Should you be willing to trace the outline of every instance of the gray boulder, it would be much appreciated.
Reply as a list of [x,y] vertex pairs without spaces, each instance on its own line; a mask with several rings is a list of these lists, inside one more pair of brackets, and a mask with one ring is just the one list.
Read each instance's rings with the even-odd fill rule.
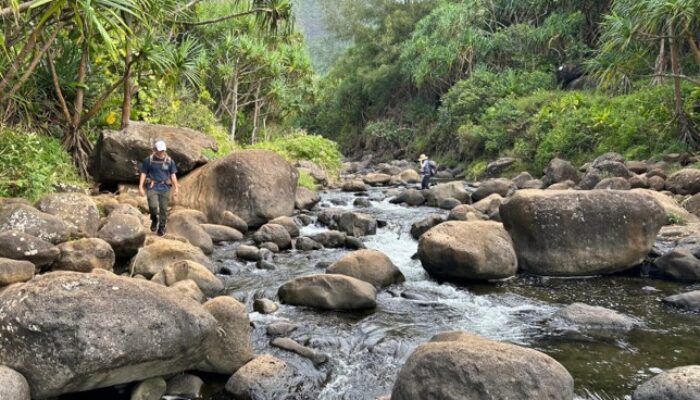
[[695,400],[700,399],[700,365],[692,365],[674,368],[664,372],[652,378],[638,387],[634,392],[632,396],[632,400]]
[[213,242],[211,236],[199,225],[206,222],[206,216],[199,211],[193,210],[183,210],[172,213],[168,219],[168,232],[175,235],[185,238],[188,242],[195,246],[200,248],[205,254],[211,254],[213,251]]
[[36,268],[34,264],[28,261],[15,260],[6,258],[0,258],[0,287],[16,283],[28,281],[34,277]]
[[466,190],[463,182],[454,181],[433,186],[430,190],[427,191],[426,201],[429,206],[437,206],[441,199],[452,198],[456,199],[462,203],[471,203],[471,199],[470,194]]
[[700,192],[700,169],[689,168],[685,168],[669,176],[666,181],[666,187],[672,192],[677,194],[686,195],[688,194],[693,195]]
[[505,157],[492,162],[488,164],[485,173],[486,177],[494,178],[498,177],[517,161],[513,158]]
[[298,187],[295,196],[295,208],[299,210],[311,210],[315,205],[319,203],[321,199],[318,194],[306,188],[302,187]]
[[308,237],[298,237],[295,242],[295,249],[302,251],[308,251],[319,250],[323,249],[323,245]]
[[576,183],[580,180],[579,174],[575,167],[568,161],[557,158],[551,160],[544,172],[545,176],[543,180],[546,186],[567,181],[570,180]]
[[280,308],[276,303],[269,299],[264,298],[262,299],[256,299],[253,304],[253,311],[263,314],[270,314],[275,312]]
[[246,245],[240,245],[236,251],[236,256],[242,260],[251,261],[259,261],[261,258],[260,252],[258,248],[254,246]]
[[235,229],[242,233],[246,233],[248,230],[248,224],[240,217],[232,212],[227,210],[223,212],[222,218],[220,222],[221,225],[227,226]]
[[640,321],[635,318],[631,317],[603,307],[589,305],[581,303],[574,303],[565,307],[554,314],[552,318],[555,320],[560,320],[570,324],[578,325],[585,328],[606,329],[628,331],[635,327],[640,325]]
[[254,234],[253,237],[256,243],[260,244],[268,242],[272,242],[281,250],[287,249],[291,248],[292,239],[287,229],[281,225],[273,223],[268,223],[259,228]]
[[111,246],[104,240],[97,238],[87,238],[66,242],[59,245],[60,255],[52,266],[52,271],[60,270],[82,272],[90,272],[94,269],[102,269],[112,271],[115,261],[115,254]]
[[693,311],[700,311],[700,290],[695,290],[690,292],[669,296],[663,299],[664,302],[671,305]]
[[677,247],[654,261],[654,263],[663,274],[675,280],[686,282],[700,282],[700,260],[693,255],[688,248]]
[[34,236],[20,232],[11,230],[0,232],[0,257],[18,260],[24,260],[32,263],[38,267],[42,267],[50,265],[60,256],[60,251],[57,247],[50,243]]
[[14,369],[23,371],[31,388],[32,398],[43,399],[67,393],[95,389],[183,371],[197,364],[203,357],[204,344],[215,332],[216,320],[198,304],[180,296],[175,291],[147,281],[120,277],[103,271],[98,273],[57,272],[41,275],[22,285],[12,286],[0,293],[0,303],[5,305],[0,317],[0,326],[7,327],[0,332],[0,363]]
[[30,389],[26,379],[21,374],[14,370],[0,365],[0,399],[7,400],[31,400],[30,393]]
[[313,240],[328,248],[340,248],[345,247],[346,242],[347,238],[347,234],[339,231],[331,230],[332,231],[320,232],[309,237]]
[[200,224],[200,226],[210,237],[213,243],[227,242],[238,241],[243,239],[243,234],[237,230],[228,226],[223,225],[207,224]]
[[377,226],[377,220],[370,215],[362,213],[350,212],[345,212],[340,217],[338,221],[338,227],[340,231],[344,232],[348,235],[358,237],[376,234]]
[[405,278],[401,272],[386,255],[376,250],[359,250],[347,254],[328,268],[326,272],[332,274],[337,274],[349,276],[370,283],[378,288],[389,286],[393,284],[404,282]]
[[427,231],[445,221],[444,217],[438,214],[432,214],[424,218],[415,222],[411,225],[410,234],[414,239],[418,239]]
[[323,309],[339,311],[353,311],[376,308],[376,291],[373,285],[352,277],[332,274],[319,274],[295,278],[287,282],[278,289],[278,296],[283,303],[292,305],[313,307]]
[[391,199],[390,202],[394,204],[398,204],[405,203],[410,206],[419,206],[425,203],[426,201],[420,190],[414,189],[409,189],[402,192],[397,196]]
[[72,236],[77,235],[76,228],[64,222],[62,218],[42,212],[30,206],[17,203],[15,204],[10,204],[0,208],[0,232],[12,230],[34,236],[46,241],[56,244],[66,241]]
[[472,200],[477,202],[490,196],[493,194],[497,194],[505,198],[508,194],[516,189],[516,187],[511,180],[500,178],[498,179],[493,179],[482,183],[472,195]]
[[56,193],[45,196],[37,203],[37,207],[40,211],[57,216],[74,227],[81,236],[92,237],[96,236],[99,226],[100,215],[97,206],[90,196],[80,193]]
[[140,218],[136,216],[128,214],[112,212],[105,221],[98,231],[97,237],[105,241],[110,244],[114,251],[116,256],[125,258],[134,256],[143,245],[146,238],[146,228],[144,227]]
[[600,181],[593,189],[606,190],[631,190],[631,185],[626,178],[618,177],[613,177],[611,178],[606,178]]

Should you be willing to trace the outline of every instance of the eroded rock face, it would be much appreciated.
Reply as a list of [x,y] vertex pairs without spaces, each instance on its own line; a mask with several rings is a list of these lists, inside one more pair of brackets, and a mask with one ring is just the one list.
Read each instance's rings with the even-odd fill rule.
[[59,217],[42,212],[30,206],[18,203],[14,203],[0,208],[0,232],[12,230],[28,234],[49,242],[56,244],[66,241],[73,235],[78,235],[75,228],[67,224]]
[[401,272],[386,255],[376,250],[358,250],[348,254],[333,264],[331,267],[327,269],[327,273],[344,275],[353,277],[369,283],[379,288],[387,286],[405,281],[405,278]]
[[131,214],[127,214],[119,212],[112,212],[106,219],[98,232],[97,237],[109,243],[118,257],[133,257],[144,243],[146,238],[146,229],[143,225],[140,217]]
[[0,364],[23,371],[31,387],[32,398],[42,399],[66,393],[94,389],[182,371],[190,368],[202,360],[205,341],[215,334],[216,320],[198,304],[182,297],[172,290],[151,282],[120,277],[103,271],[98,273],[56,272],[42,275],[22,285],[11,286],[0,294],[3,311],[0,315],[0,325],[7,328],[0,331]]
[[641,194],[624,191],[604,190],[582,191],[549,191],[525,190],[517,193],[500,207],[500,214],[504,224],[513,240],[521,268],[534,274],[544,275],[577,276],[611,273],[627,269],[642,262],[651,249],[657,234],[666,221],[665,212],[658,202]]
[[574,395],[573,379],[563,366],[550,357],[540,352],[518,346],[494,341],[464,332],[448,332],[437,335],[429,342],[418,347],[409,358],[401,370],[392,391],[391,400],[439,399],[446,400],[540,399],[561,400],[572,400]]
[[632,395],[632,400],[691,400],[700,398],[700,365],[691,365],[671,369],[656,376],[638,387]]
[[94,151],[91,171],[95,180],[102,182],[138,182],[139,167],[143,160],[152,153],[153,145],[157,139],[166,141],[169,156],[175,161],[180,174],[185,174],[208,161],[204,153],[204,149],[218,150],[214,139],[202,133],[191,129],[151,124],[131,120],[126,130],[118,131],[107,130],[102,132]]
[[300,277],[290,280],[279,288],[278,293],[280,300],[284,303],[293,305],[314,307],[323,309],[341,311],[351,311],[376,308],[376,291],[373,285],[355,278],[347,276],[330,274],[319,274]]
[[63,221],[73,225],[80,235],[88,237],[92,237],[96,236],[99,226],[99,219],[100,217],[98,209],[92,198],[84,194],[78,193],[57,193],[48,195],[41,199],[37,204],[37,208],[43,212],[60,217]]
[[448,221],[433,228],[421,236],[418,248],[418,255],[425,270],[430,274],[440,279],[453,280],[483,280],[507,278],[514,275],[517,271],[517,261],[513,245],[508,234],[500,223],[485,221],[468,222],[464,221]]
[[57,247],[50,243],[34,236],[17,231],[7,230],[0,233],[0,257],[3,257],[16,260],[25,260],[30,262],[39,267],[51,265],[60,255],[60,251]]
[[225,211],[230,211],[243,219],[247,225],[259,226],[270,220],[280,216],[291,215],[294,209],[298,174],[297,170],[281,157],[273,152],[262,150],[246,150],[234,152],[227,156],[194,171],[181,180],[181,193],[177,203],[205,213],[211,223],[229,225],[222,222]]

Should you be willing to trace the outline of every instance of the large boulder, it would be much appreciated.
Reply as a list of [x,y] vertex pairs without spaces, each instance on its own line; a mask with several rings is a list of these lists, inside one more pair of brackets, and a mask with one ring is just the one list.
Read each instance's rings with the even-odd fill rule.
[[30,389],[26,379],[18,372],[4,366],[0,366],[0,399],[7,400],[31,400],[30,393]]
[[700,282],[700,260],[693,255],[689,249],[682,247],[677,247],[654,261],[654,263],[664,275],[672,279],[684,282]]
[[142,122],[131,121],[126,129],[121,131],[106,130],[101,133],[94,151],[91,172],[96,181],[105,182],[138,182],[139,167],[143,160],[152,153],[153,145],[156,140],[160,139],[166,142],[168,149],[168,155],[175,161],[179,174],[185,174],[208,161],[204,153],[204,149],[218,150],[215,140],[209,136],[191,129],[168,126],[150,124]]
[[407,183],[417,183],[421,181],[421,177],[419,173],[412,169],[406,169],[398,175],[399,179]]
[[363,182],[368,185],[373,186],[382,186],[388,184],[391,179],[391,175],[378,173],[369,173],[363,177]]
[[455,181],[433,186],[427,193],[427,204],[431,206],[437,206],[440,201],[444,199],[451,198],[457,199],[462,203],[470,203],[471,199],[470,194],[466,190],[463,182]]
[[538,351],[514,345],[490,340],[464,332],[448,332],[437,335],[429,342],[419,346],[411,355],[400,371],[392,392],[391,400],[437,399],[446,400],[540,399],[557,400],[572,400],[574,396],[573,378],[563,366],[547,355]]
[[10,230],[0,232],[0,257],[18,260],[25,260],[32,263],[38,267],[42,267],[50,265],[59,257],[60,251],[57,247],[48,242],[33,236],[20,232]]
[[96,236],[99,226],[100,215],[97,206],[90,196],[80,193],[57,193],[44,196],[37,204],[37,208],[41,211],[61,218],[63,221],[73,225],[80,235],[90,237]]
[[242,367],[253,358],[253,352],[251,338],[250,320],[245,306],[230,296],[221,296],[205,302],[204,307],[216,320],[218,327],[218,335],[211,337],[205,344],[206,359],[197,366],[198,370],[230,375]]
[[546,186],[567,181],[570,180],[577,184],[580,178],[578,172],[574,166],[568,161],[557,158],[550,161],[544,172],[545,173],[544,182]]
[[190,210],[174,212],[168,219],[168,229],[169,233],[185,238],[190,243],[195,246],[200,248],[205,254],[211,254],[213,251],[213,242],[211,236],[202,228],[201,224],[206,221],[206,217],[198,211]]
[[664,303],[666,303],[680,308],[687,309],[693,311],[700,311],[700,289],[692,291],[675,295],[669,296],[663,299]]
[[349,276],[370,283],[379,289],[397,283],[405,282],[405,278],[401,272],[386,255],[376,250],[360,250],[349,253],[329,267],[326,272],[332,274],[337,274]]
[[494,194],[498,194],[502,197],[506,197],[508,194],[516,189],[516,187],[511,180],[500,178],[496,179],[493,179],[483,182],[471,196],[473,201],[479,201],[488,197]]
[[176,262],[166,267],[161,271],[153,276],[152,281],[167,286],[171,286],[180,281],[191,280],[195,282],[199,288],[206,296],[213,297],[217,295],[223,291],[224,287],[223,283],[207,267],[192,261],[186,260]]
[[302,187],[298,187],[296,191],[295,200],[295,208],[299,210],[311,210],[315,205],[319,203],[321,199],[318,194],[306,188]]
[[233,374],[227,382],[225,388],[227,392],[233,394],[235,399],[245,400],[268,399],[280,399],[287,398],[294,390],[294,385],[290,385],[290,381],[295,374],[295,370],[285,362],[270,355],[265,354],[255,358]]
[[131,269],[134,274],[140,274],[150,278],[174,262],[188,260],[203,265],[213,272],[214,268],[210,259],[202,252],[200,248],[194,246],[189,243],[176,240],[164,239],[161,238],[153,241],[140,249],[132,261]]
[[227,242],[234,241],[238,241],[243,239],[243,234],[237,230],[228,226],[223,225],[207,224],[200,224],[201,228],[209,235],[213,243]]
[[453,280],[483,280],[507,278],[514,275],[517,271],[517,261],[512,242],[508,234],[500,223],[487,221],[448,221],[433,228],[421,236],[418,247],[418,255],[425,270],[430,274],[440,279]]
[[206,214],[210,223],[223,224],[224,212],[231,211],[243,219],[248,225],[259,226],[276,217],[293,214],[298,173],[287,161],[275,153],[263,150],[244,150],[234,152],[227,156],[197,169],[181,180],[181,189],[178,203],[187,207],[200,210]]
[[404,191],[399,194],[395,197],[389,201],[393,204],[398,204],[405,203],[410,206],[419,206],[423,204],[426,200],[421,191],[412,188]]
[[641,263],[652,248],[657,234],[666,221],[665,212],[658,202],[642,194],[626,191],[603,190],[581,191],[554,191],[524,190],[517,193],[500,206],[500,216],[514,243],[520,266],[524,270],[540,275],[580,276],[611,273],[624,270]]
[[551,317],[555,320],[559,320],[570,324],[574,324],[585,328],[604,329],[628,331],[637,326],[640,325],[640,321],[634,318],[600,306],[593,306],[582,303],[573,303],[558,311]]
[[700,221],[698,217],[692,214],[678,204],[678,203],[675,199],[660,192],[647,189],[633,189],[632,192],[639,193],[655,200],[664,208],[669,223],[677,223],[679,222],[684,224],[691,223],[696,223]]
[[278,296],[283,303],[300,306],[306,306],[338,311],[352,311],[376,308],[376,288],[371,284],[349,276],[330,274],[318,274],[295,278],[282,285],[278,291]]
[[282,216],[269,221],[270,224],[275,224],[283,226],[288,232],[291,237],[294,238],[298,237],[300,234],[299,227],[294,219],[290,217],[286,216]]
[[689,365],[675,368],[665,371],[639,386],[634,392],[632,396],[632,400],[693,400],[700,399],[700,365]]
[[686,195],[688,194],[693,195],[700,192],[700,169],[687,168],[679,171],[669,176],[666,181],[666,188],[676,194]]
[[344,232],[348,235],[358,237],[375,234],[377,229],[377,220],[370,215],[361,213],[347,212],[342,214],[338,220],[338,227],[340,231]]
[[203,357],[204,344],[216,332],[216,320],[203,308],[193,301],[181,297],[175,291],[147,281],[120,277],[103,271],[98,273],[57,272],[41,275],[22,285],[11,286],[0,294],[3,311],[0,316],[0,363],[22,372],[30,384],[32,398],[43,399],[67,393],[95,389],[183,371],[199,363]]
[[[431,214],[424,218],[417,221],[412,224],[410,229],[410,233],[413,238],[417,240],[426,232],[432,228],[446,221],[444,217],[438,214]],[[463,205],[466,207],[470,207],[471,206]]]
[[60,270],[80,272],[89,272],[97,268],[112,271],[115,261],[115,254],[111,246],[106,241],[96,238],[87,238],[61,243],[58,247],[61,253],[59,257],[52,266],[52,270]]
[[485,172],[485,176],[489,178],[497,178],[511,166],[516,162],[516,159],[509,157],[504,157],[492,162],[488,164]]
[[143,224],[140,217],[134,215],[122,213],[111,212],[98,231],[97,237],[105,241],[110,244],[114,251],[116,256],[125,258],[134,256],[145,242],[146,236],[146,229]]
[[11,230],[28,234],[49,242],[56,244],[66,241],[72,236],[77,234],[76,228],[64,222],[62,218],[42,212],[33,207],[18,203],[14,203],[0,208],[0,232]]
[[16,260],[0,257],[0,287],[20,282],[24,282],[33,278],[35,273],[36,268],[34,264],[28,261]]
[[279,249],[287,249],[291,248],[292,240],[288,230],[284,226],[273,223],[269,223],[264,225],[254,233],[253,238],[256,243],[260,244],[270,242],[275,243]]

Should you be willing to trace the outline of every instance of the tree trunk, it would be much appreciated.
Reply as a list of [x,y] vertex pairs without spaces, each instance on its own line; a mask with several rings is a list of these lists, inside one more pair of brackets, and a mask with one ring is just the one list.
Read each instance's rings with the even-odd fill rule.
[[700,50],[698,47],[698,45],[693,33],[688,30],[686,30],[686,35],[687,41],[697,63],[699,67],[700,65]]
[[[121,130],[128,128],[131,110],[131,81],[130,77],[131,65],[131,48],[128,34],[125,40],[124,75],[123,76],[123,100],[122,109]],[[128,25],[129,21],[128,16],[122,11],[122,15]]]
[[687,145],[694,147],[698,144],[698,135],[689,121],[684,109],[684,101],[682,96],[680,75],[681,75],[680,65],[678,51],[678,45],[674,36],[674,29],[673,22],[668,21],[668,39],[670,47],[671,66],[673,75],[675,108],[675,112],[678,119],[681,138]]
[[251,135],[251,144],[255,143],[258,126],[258,121],[262,102],[260,98],[260,95],[262,83],[259,81],[257,84],[255,99],[254,105],[253,128]]
[[85,91],[84,87],[87,71],[87,66],[89,58],[89,44],[86,37],[83,43],[81,57],[78,72],[77,90],[74,105],[72,121],[68,125],[62,141],[62,145],[71,155],[73,161],[81,176],[86,177],[89,175],[87,170],[91,145],[80,129]]
[[238,71],[237,69],[233,76],[234,81],[233,86],[232,100],[231,117],[230,140],[235,143],[235,139],[237,127],[238,103],[238,98],[239,82]]
[[24,73],[7,94],[3,95],[3,98],[8,99],[12,97],[26,82],[33,73],[40,61],[48,50],[54,41],[58,33],[63,25],[63,23],[59,23],[54,30],[51,35],[40,49],[34,56],[32,60]]
[[667,64],[665,44],[666,40],[662,38],[659,45],[659,52],[655,61],[654,76],[651,83],[653,85],[660,85],[664,83],[664,75],[666,74]]

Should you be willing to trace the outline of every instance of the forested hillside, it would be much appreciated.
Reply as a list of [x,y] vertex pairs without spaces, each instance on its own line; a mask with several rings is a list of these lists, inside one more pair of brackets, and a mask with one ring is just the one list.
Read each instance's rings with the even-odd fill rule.
[[580,162],[607,151],[618,151],[632,158],[643,159],[669,152],[693,150],[698,143],[697,125],[700,120],[699,66],[700,2],[691,0],[649,1],[565,1],[535,0],[523,1],[439,0],[413,1],[366,0],[360,1],[340,1],[324,15],[335,38],[353,43],[321,81],[316,105],[305,121],[310,129],[339,141],[348,153],[375,152],[391,157],[412,157],[424,151],[450,164],[465,163],[478,176],[487,161],[500,156],[512,156],[520,160],[520,167],[540,168],[555,155]]

